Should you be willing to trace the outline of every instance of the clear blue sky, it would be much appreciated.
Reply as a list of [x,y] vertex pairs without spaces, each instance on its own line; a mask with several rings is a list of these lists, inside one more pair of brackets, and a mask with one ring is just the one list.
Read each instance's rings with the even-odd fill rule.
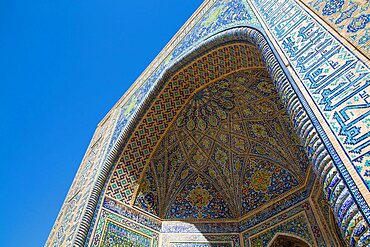
[[42,246],[45,242],[92,135],[96,125],[200,4],[202,0],[131,1],[119,0],[35,0],[31,1],[11,0],[2,0],[0,4],[0,134],[1,141],[0,156],[0,176],[1,180],[0,193],[0,246]]

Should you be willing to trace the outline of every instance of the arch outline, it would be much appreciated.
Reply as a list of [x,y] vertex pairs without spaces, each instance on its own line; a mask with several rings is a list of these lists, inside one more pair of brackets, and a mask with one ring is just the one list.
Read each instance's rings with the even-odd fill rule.
[[264,32],[255,27],[245,26],[237,26],[217,33],[206,39],[195,47],[176,59],[162,74],[154,87],[140,106],[125,129],[121,134],[109,154],[105,162],[92,191],[75,240],[75,246],[80,246],[88,242],[88,236],[89,228],[92,228],[101,200],[104,195],[110,175],[121,151],[151,102],[171,76],[177,71],[194,59],[196,55],[228,42],[245,41],[252,43],[257,47],[266,63],[268,71],[281,98],[290,118],[294,123],[295,130],[307,152],[314,170],[319,177],[327,200],[334,209],[335,216],[344,238],[349,242],[353,239],[359,239],[370,234],[369,228],[368,213],[366,202],[357,196],[355,185],[351,181],[344,169],[340,167],[340,158],[335,152],[310,108],[283,64],[274,47],[268,39]]

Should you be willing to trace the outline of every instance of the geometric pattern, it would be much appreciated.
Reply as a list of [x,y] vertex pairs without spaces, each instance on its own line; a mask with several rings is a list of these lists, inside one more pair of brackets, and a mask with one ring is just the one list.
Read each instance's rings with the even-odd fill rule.
[[[370,85],[370,70],[367,64],[356,56],[305,11],[296,2],[289,0],[253,1],[277,43],[282,49],[292,68],[298,76],[302,87],[310,96],[316,106],[320,111],[328,126],[339,143],[336,148],[343,153],[343,159],[347,159],[356,171],[363,182],[357,180],[360,186],[355,185],[347,170],[338,157],[336,161],[340,169],[362,207],[369,212],[368,207],[357,189],[366,186],[364,193],[368,193],[370,189],[370,105],[369,101]],[[339,3],[345,1],[334,1]]]
[[[335,181],[340,181],[337,175],[335,170],[331,169],[328,176],[325,175],[325,171],[327,170],[325,162],[324,161],[325,166],[321,166],[322,163],[323,162],[319,162],[317,163],[314,158],[314,161],[315,169],[319,170],[321,168],[319,167],[324,167],[325,169],[322,176],[325,178],[330,178],[327,180],[329,181],[325,180],[324,188],[326,190],[328,186],[328,191],[329,195],[332,195],[329,188],[336,188],[334,187],[336,183]],[[365,225],[364,225],[362,220],[360,217],[360,213],[357,213],[356,219],[354,219],[353,224],[351,221],[349,225],[350,229],[346,232],[347,235],[352,235],[352,231],[354,237],[365,239],[367,236],[362,229]],[[320,237],[322,236],[320,231],[317,227],[317,224],[315,224],[315,218],[308,215],[308,221],[310,222],[310,226],[312,229],[316,241],[321,242],[322,238]],[[264,218],[268,220],[261,224],[257,224],[263,227],[262,229],[265,228],[266,224],[270,225],[270,223],[272,223],[271,215],[269,211],[265,211],[270,217]],[[259,220],[252,216],[253,217],[247,216],[251,218],[251,220],[246,222],[248,225],[250,221],[252,226],[256,225],[256,220]],[[306,133],[307,125],[308,124],[304,124],[306,127],[300,127],[296,128],[301,134],[302,135],[301,129],[304,133]],[[298,108],[295,107],[291,108],[290,104],[286,104],[290,107],[287,108],[292,112],[300,113],[301,112],[294,110]],[[337,192],[335,192],[335,195],[331,197],[330,201],[335,201],[337,200],[338,196]],[[280,217],[278,218],[283,220],[288,218],[287,217],[285,213],[281,213],[281,218]],[[283,100],[284,102],[291,101],[289,97],[286,98],[284,94],[283,95]],[[186,127],[186,129],[190,129],[194,130],[195,125],[191,124],[192,125]],[[239,229],[244,229],[248,230],[244,224],[242,221],[243,225],[241,224]],[[176,120],[176,125],[182,127],[180,126],[185,127],[181,121],[178,124]],[[278,87],[281,92],[280,82],[276,82],[277,89]],[[200,128],[198,129],[204,129],[204,124],[199,124]],[[302,122],[302,121],[298,119],[298,123],[299,127]],[[316,146],[315,144],[314,146],[312,146],[313,150],[315,150]],[[306,204],[302,206],[305,208],[308,206]],[[339,207],[345,209],[346,205],[343,205],[343,207]],[[221,119],[222,115],[218,114],[217,114]],[[312,151],[315,156],[316,152],[317,151]],[[343,188],[343,186],[336,186],[339,188]],[[256,36],[251,36],[253,41],[254,37]],[[282,88],[284,89],[285,85],[283,84]],[[207,89],[207,85],[206,87],[203,87],[203,89]],[[201,119],[205,119],[207,118],[203,118],[204,117],[203,115]],[[176,119],[174,119],[172,123],[174,123]],[[346,223],[343,225],[347,226],[348,224]],[[214,223],[212,227],[216,227]],[[220,125],[222,122],[222,120],[220,120]],[[312,157],[312,153],[311,152],[310,157]],[[262,231],[260,229],[257,233]],[[223,79],[227,78],[228,77],[223,77]],[[213,123],[213,124],[217,122],[218,124],[218,121],[214,122]],[[296,104],[293,99],[293,101],[292,102]],[[341,190],[345,192],[347,191],[345,190]],[[350,199],[352,198],[350,197],[346,196]],[[346,230],[345,228],[345,230],[341,230],[342,232]],[[157,147],[160,144],[158,143]],[[206,193],[201,193],[204,194],[208,194]],[[229,98],[231,97],[227,97],[225,98]],[[365,226],[365,230],[367,229]],[[233,232],[237,232],[239,231],[235,231]],[[293,116],[295,117],[294,113]],[[340,202],[341,200],[338,199]],[[219,231],[221,228],[220,226]],[[271,69],[271,67],[268,68]],[[303,123],[305,123],[304,120]],[[303,192],[302,195],[304,195]],[[347,219],[346,222],[348,222]],[[361,242],[364,243],[364,241]],[[346,195],[348,194],[343,194]],[[360,223],[362,224],[357,224]],[[233,226],[234,228],[234,223]]]
[[[320,219],[322,226],[322,231],[325,232],[328,237],[329,242],[331,246],[345,246],[345,243],[341,237],[340,231],[338,225],[335,220],[332,208],[330,206],[325,199],[325,194],[321,191],[320,193],[311,193],[311,200],[313,204],[313,208],[316,212],[317,217]],[[315,185],[314,186],[313,191],[320,191],[320,185],[319,181],[315,181]]]
[[353,45],[361,51],[370,59],[370,3],[369,1],[333,0],[316,0],[312,1],[306,0],[302,1],[339,33],[343,36]]
[[241,247],[240,238],[238,234],[232,234],[234,235],[228,234],[229,235],[223,234],[217,234],[219,235],[213,234],[163,234],[162,239],[162,246],[171,247]]
[[[146,215],[135,210],[125,207],[129,212],[139,215],[139,218],[133,219],[126,218],[127,214],[122,211],[118,214],[104,208],[101,212],[97,226],[89,246],[158,246],[158,242],[162,242],[161,246],[195,247],[218,246],[227,246],[240,247],[242,239],[244,242],[244,246],[266,246],[273,239],[276,234],[295,236],[309,243],[313,246],[327,246],[327,237],[323,235],[311,207],[309,200],[293,206],[288,210],[266,220],[261,224],[257,224],[246,230],[242,231],[235,229],[230,233],[225,233],[231,222],[219,222],[209,223],[213,225],[213,231],[206,231],[203,229],[198,229],[198,225],[192,222],[164,221],[162,225],[169,225],[166,227],[162,226],[160,233],[150,228],[142,226],[139,222],[143,223],[146,216],[146,223],[152,225]],[[116,206],[123,206],[119,202]],[[121,215],[123,212],[125,216]]]
[[305,240],[313,246],[313,240],[312,235],[309,230],[309,227],[307,223],[307,219],[305,218],[304,214],[300,214],[277,226],[254,237],[251,237],[250,242],[250,246],[268,246],[270,242],[276,233],[283,233],[292,235],[297,236]]
[[80,225],[83,218],[83,212],[86,212],[86,208],[89,200],[89,197],[96,181],[97,172],[103,166],[108,144],[115,125],[115,117],[118,112],[112,114],[99,124],[92,139],[71,186],[61,209],[47,240],[45,246],[72,246],[75,238],[78,226]]
[[[210,2],[203,6],[202,13],[196,16],[190,23],[190,20],[178,35],[182,37],[171,43],[162,53],[158,55],[160,62],[150,65],[143,77],[139,77],[134,84],[140,86],[136,88],[128,101],[122,100],[118,101],[116,105],[106,116],[97,127],[96,131],[84,158],[76,175],[70,190],[50,233],[46,245],[62,245],[69,246],[73,244],[76,238],[76,234],[83,219],[85,212],[90,210],[86,206],[91,199],[92,191],[97,182],[97,178],[102,171],[102,168],[114,149],[113,147],[117,144],[118,139],[126,129],[128,124],[139,108],[140,105],[148,95],[151,89],[155,86],[158,79],[163,72],[169,65],[193,46],[210,36],[220,31],[230,28],[236,23],[242,24],[249,23],[255,26],[260,26],[250,6],[246,1],[233,0],[231,1],[220,1]],[[78,237],[76,241],[81,242],[81,237]],[[73,205],[69,205],[72,199],[73,197]],[[89,227],[86,223],[84,228]]]
[[291,237],[292,236],[287,236],[279,234],[274,240],[272,244],[269,246],[273,247],[290,246],[297,246],[308,247],[309,245],[303,241],[297,238]]
[[181,70],[171,77],[159,94],[155,101],[147,107],[147,111],[134,131],[123,150],[111,176],[107,189],[106,194],[111,197],[119,200],[123,202],[129,202],[132,198],[135,187],[133,186],[138,182],[144,167],[147,163],[152,152],[161,139],[165,131],[184,105],[199,87],[204,86],[226,74],[245,68],[255,67],[263,67],[264,63],[256,48],[249,44],[244,43],[238,44],[237,43],[217,48],[197,59],[192,63]]
[[139,107],[145,97],[147,97],[150,90],[155,85],[163,71],[174,61],[187,51],[207,38],[219,32],[227,29],[236,25],[243,25],[247,23],[254,26],[261,26],[257,19],[247,1],[233,0],[229,1],[216,1],[212,3],[208,3],[204,8],[208,10],[204,12],[204,15],[196,16],[194,22],[195,23],[191,30],[183,31],[184,37],[183,36],[177,45],[168,47],[165,52],[169,52],[163,60],[147,79],[142,83],[139,78],[134,84],[143,84],[130,98],[126,104],[121,107],[119,118],[113,134],[109,149],[115,144],[122,131]]
[[[333,132],[348,158],[366,185],[370,188],[369,101],[368,102],[370,74],[368,66],[343,45],[295,1],[281,0],[257,1],[251,0],[255,8],[285,55],[302,84],[301,89],[309,93]],[[132,97],[125,105],[121,100],[99,126],[48,239],[47,245],[55,245],[70,246],[77,243],[83,244],[95,207],[94,200],[98,201],[99,193],[91,192],[98,182],[103,187],[104,182],[97,180],[108,155],[130,121],[155,85],[163,71],[186,51],[217,32],[240,25],[252,25],[261,27],[247,1],[232,0],[230,1],[208,1],[205,8],[196,15],[181,32],[176,39],[138,81]],[[333,209],[336,219],[340,220],[340,229],[348,242],[366,245],[370,240],[369,231],[363,218],[353,200],[353,194],[363,211],[369,209],[355,185],[361,181],[354,182],[339,159],[334,154],[335,165],[322,160],[325,165],[320,174],[324,179],[325,198]],[[302,0],[317,14],[362,52],[367,57],[369,53],[369,23],[368,3],[361,4],[356,1],[315,0],[310,2]],[[125,164],[112,175],[117,179],[107,182],[113,186],[108,188],[112,197],[126,203],[131,199],[136,186],[127,186],[138,181],[140,176],[148,177],[156,172],[149,168],[143,173],[143,167],[153,160],[148,154],[156,150],[168,127],[172,125],[181,110],[175,106],[175,111],[165,112],[167,122],[158,124],[162,128],[154,130],[161,135],[151,136],[149,140],[144,140],[138,137],[140,129],[133,130],[137,138],[127,144],[133,150],[142,145],[145,153],[126,153],[118,163]],[[204,200],[195,203],[196,194],[210,199],[212,195],[196,188],[202,183],[194,179],[192,196],[186,196],[198,209]],[[193,92],[211,83],[188,81],[183,85],[196,84],[196,89],[192,88],[183,105],[194,96]],[[195,125],[189,124],[186,128],[199,131],[205,126],[201,120]],[[103,236],[100,216],[105,217],[103,208],[97,217],[99,236]],[[220,119],[205,119],[209,124],[220,123],[224,121],[222,113],[217,115]],[[154,214],[166,211],[159,207],[155,208],[154,203],[150,209],[145,210]],[[279,201],[279,206],[273,208],[275,213],[281,211],[280,205],[291,205],[291,200],[284,204]],[[228,60],[233,65],[231,73],[246,67],[235,66],[234,60]],[[260,172],[256,178],[269,177],[269,172]],[[149,123],[146,128],[141,128],[146,134],[152,131]],[[256,217],[249,220],[248,225],[255,225],[255,220],[261,220]],[[202,177],[198,170],[194,169],[193,176]],[[265,207],[263,217],[271,216]],[[145,195],[138,205],[149,200]],[[302,200],[306,195],[303,191],[298,197]],[[118,223],[126,227],[133,222]],[[149,190],[155,190],[153,184],[149,184]],[[130,214],[116,207],[120,213]],[[266,184],[261,183],[260,189],[265,188]],[[348,192],[346,184],[350,187],[352,193]],[[151,121],[161,121],[152,117]],[[340,169],[340,173],[335,169],[336,165]],[[367,218],[370,211],[365,211]],[[167,106],[162,102],[161,108]],[[127,157],[130,162],[124,163]],[[111,222],[119,222],[118,218]],[[211,66],[210,71],[215,72]],[[189,161],[189,166],[194,167]]]
[[196,243],[198,242],[190,243],[170,243],[170,247],[214,247],[212,246],[219,247],[232,247],[232,243],[223,243],[217,242],[215,243],[209,242],[208,241],[204,243]]
[[104,209],[101,211],[100,215],[95,231],[94,235],[89,244],[90,247],[106,246],[104,247],[113,246],[117,247],[130,246],[157,247],[159,239],[159,233],[151,229],[133,221],[129,219],[124,216],[116,214]]
[[196,92],[175,120],[155,151],[149,166],[141,183],[135,205],[148,212],[167,219],[205,219],[236,218],[275,200],[279,200],[305,181],[308,160],[289,122],[287,114],[265,69],[236,72]]
[[[356,213],[357,217],[354,222],[355,223],[350,223],[357,227],[358,226],[363,226],[362,219],[360,213]],[[358,231],[357,232],[356,228],[354,232],[353,229],[353,228],[348,230],[350,235],[351,233],[352,235],[352,231],[353,232],[357,235],[360,236],[360,234],[364,232],[364,230]],[[316,241],[320,240],[318,239],[316,238],[320,238],[320,234],[316,231],[319,229],[315,229],[314,233],[315,235]],[[314,164],[317,165],[319,165],[315,167],[321,167],[320,161],[319,164]],[[360,237],[363,238],[368,236],[366,235],[364,235]],[[284,100],[289,100],[289,98],[284,98]],[[336,201],[338,197],[336,196],[334,198]],[[297,129],[301,130],[303,129],[300,127]],[[303,128],[304,131],[306,129],[304,128]],[[311,219],[308,220],[311,222]],[[190,128],[191,129],[192,129],[191,125]],[[336,171],[332,169],[334,172]],[[323,175],[324,177],[327,175]],[[329,178],[331,179],[330,175]],[[336,174],[334,173],[333,173],[334,175]],[[307,124],[306,127],[307,129]],[[360,223],[362,224],[357,224]],[[366,227],[365,230],[367,229]],[[279,85],[278,83],[277,85]],[[298,123],[300,123],[299,121]],[[331,184],[330,186],[332,186]],[[357,218],[357,222],[356,220]],[[329,167],[330,169],[330,166]],[[330,180],[329,181],[330,183]],[[325,188],[326,190],[326,187]],[[342,231],[343,233],[343,230]]]
[[[320,236],[320,231],[317,229],[312,228],[314,229],[315,239],[316,237],[317,241],[321,241],[322,240]],[[194,130],[194,127],[191,127],[194,125],[189,125],[191,126],[186,126],[186,129],[190,129]],[[180,123],[176,123],[177,125],[175,126],[179,127],[180,126],[184,127],[180,120]],[[282,219],[286,218],[285,214],[282,214],[281,216],[281,220]],[[310,223],[310,225],[312,221],[312,217],[311,220],[309,215],[308,220]],[[174,241],[174,243],[178,244],[178,234],[177,237],[177,241]],[[199,129],[204,129],[204,125],[199,125],[202,127]],[[188,242],[191,247],[190,243],[192,244],[195,242],[189,241]],[[317,224],[314,224],[310,227],[316,227]],[[306,204],[302,207],[306,208],[308,207]],[[221,124],[222,122],[223,121],[218,122]],[[174,160],[178,160],[180,159],[176,159]],[[173,124],[175,121],[174,119]],[[178,114],[181,115],[181,114],[182,113]],[[290,228],[289,228],[290,230],[292,229]],[[208,237],[208,235],[205,236]],[[182,241],[181,244],[183,244]],[[205,242],[201,243],[204,244],[204,243]],[[221,116],[223,115],[218,115]],[[182,236],[184,235],[179,235]],[[207,88],[206,86],[205,88]],[[191,105],[190,103],[189,105]],[[158,145],[160,145],[159,143]]]
[[111,221],[107,221],[104,231],[102,242],[100,246],[106,247],[111,246],[109,247],[129,246],[146,247],[150,246],[152,242],[150,238],[140,234],[136,232],[119,225]]
[[165,205],[169,208],[165,215],[167,218],[180,219],[192,219],[196,218],[204,220],[209,219],[232,218],[232,213],[230,205],[225,201],[224,196],[220,190],[215,188],[211,181],[207,180],[204,176],[197,174],[189,179],[172,201],[169,205]]
[[142,213],[124,204],[118,202],[110,198],[106,197],[105,197],[103,201],[103,206],[104,208],[109,210],[109,211],[122,216],[126,218],[131,221],[133,221],[146,227],[158,232],[161,231],[162,226],[162,222],[161,221],[150,216]]
[[275,235],[279,234],[297,237],[303,240],[313,246],[327,246],[328,243],[326,242],[323,234],[322,234],[320,225],[316,219],[310,203],[311,202],[307,201],[306,202],[300,203],[292,207],[288,210],[273,217],[272,217],[261,224],[258,224],[242,232],[242,235],[245,247],[264,246],[268,246]]

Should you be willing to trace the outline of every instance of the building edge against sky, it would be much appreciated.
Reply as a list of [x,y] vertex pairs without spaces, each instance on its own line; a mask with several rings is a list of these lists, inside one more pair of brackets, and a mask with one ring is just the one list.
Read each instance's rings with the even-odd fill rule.
[[[221,243],[225,246],[253,246],[272,242],[275,235],[284,234],[302,239],[314,246],[336,245],[330,241],[330,224],[336,224],[344,242],[348,245],[368,246],[370,239],[369,221],[370,151],[369,57],[370,53],[369,3],[349,1],[265,0],[205,1],[99,124],[47,241],[46,246],[109,246],[110,238],[118,242],[128,238],[142,245],[202,246],[205,242]],[[266,205],[229,222],[225,219],[218,221],[202,223],[201,217],[191,223],[183,218],[177,218],[178,222],[161,222],[163,218],[138,203],[142,189],[141,181],[145,181],[148,164],[175,118],[188,101],[181,94],[179,106],[163,92],[176,75],[190,76],[184,90],[193,88],[189,67],[203,57],[210,66],[202,71],[206,73],[221,66],[218,62],[225,58],[224,71],[249,70],[258,68],[258,56],[264,59],[268,71],[287,110],[310,160],[314,177],[302,181],[304,192],[293,192],[286,197],[267,200]],[[259,48],[260,55],[243,51],[242,41]],[[251,60],[233,64],[234,59],[238,60],[239,53],[251,55]],[[181,229],[180,243],[175,243],[171,236],[175,229]],[[162,119],[148,117],[154,108]],[[227,75],[211,73],[215,80]],[[333,214],[334,221],[325,222],[325,217]],[[258,228],[270,221],[266,232]],[[311,190],[323,190],[322,195],[314,195]],[[217,51],[217,57],[209,57],[212,51]],[[304,229],[296,228],[297,224],[304,225]],[[200,91],[201,84],[193,93]],[[220,230],[229,228],[229,232]],[[162,105],[157,104],[161,98]],[[178,89],[172,88],[169,93]]]

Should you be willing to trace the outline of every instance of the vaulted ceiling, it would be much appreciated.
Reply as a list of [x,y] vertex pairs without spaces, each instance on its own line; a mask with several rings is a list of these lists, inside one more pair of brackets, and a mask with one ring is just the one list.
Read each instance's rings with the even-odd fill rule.
[[164,137],[157,146],[142,179],[134,205],[150,213],[165,219],[235,219],[269,205],[293,193],[303,186],[308,168],[308,160],[300,145],[272,82],[265,69],[251,69],[230,74],[196,91],[172,123]]

